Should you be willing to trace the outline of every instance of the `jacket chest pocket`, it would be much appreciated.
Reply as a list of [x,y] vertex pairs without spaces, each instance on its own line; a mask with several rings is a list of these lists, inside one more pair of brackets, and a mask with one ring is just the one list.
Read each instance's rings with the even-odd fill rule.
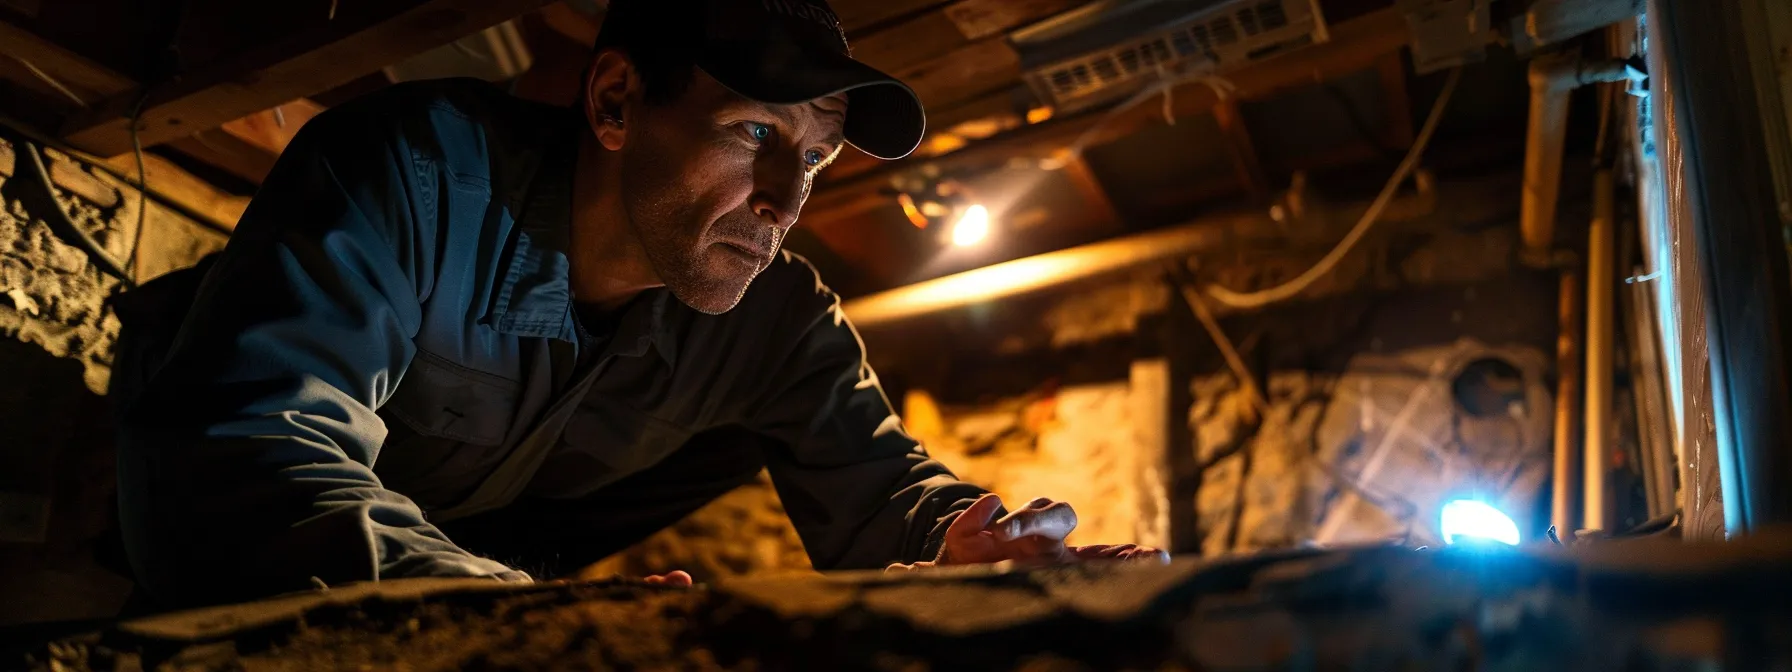
[[498,445],[503,443],[513,423],[519,386],[516,382],[457,365],[427,351],[419,349],[397,390],[384,408],[417,433],[478,445]]

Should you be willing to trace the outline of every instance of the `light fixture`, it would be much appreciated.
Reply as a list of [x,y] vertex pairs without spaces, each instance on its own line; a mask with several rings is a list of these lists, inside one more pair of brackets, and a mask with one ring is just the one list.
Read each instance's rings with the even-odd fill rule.
[[975,245],[985,239],[989,232],[989,214],[987,208],[980,204],[974,204],[967,207],[953,226],[951,234],[953,244],[960,247],[965,247]]
[[1494,507],[1481,501],[1464,499],[1451,501],[1442,506],[1441,519],[1441,529],[1445,544],[1455,544],[1459,541],[1495,542],[1517,546],[1521,540],[1516,523],[1511,518]]

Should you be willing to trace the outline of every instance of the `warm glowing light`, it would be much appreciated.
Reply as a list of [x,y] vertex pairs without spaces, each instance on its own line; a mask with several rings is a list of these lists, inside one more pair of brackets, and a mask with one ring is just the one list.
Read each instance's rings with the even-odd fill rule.
[[952,232],[952,240],[954,244],[961,247],[974,245],[984,240],[989,232],[989,215],[986,207],[982,205],[970,205],[963,213],[953,227]]
[[1518,528],[1511,518],[1494,507],[1483,502],[1472,500],[1456,500],[1447,503],[1442,507],[1441,520],[1442,535],[1446,543],[1452,544],[1463,538],[1486,541],[1494,541],[1509,545],[1517,545],[1520,540]]

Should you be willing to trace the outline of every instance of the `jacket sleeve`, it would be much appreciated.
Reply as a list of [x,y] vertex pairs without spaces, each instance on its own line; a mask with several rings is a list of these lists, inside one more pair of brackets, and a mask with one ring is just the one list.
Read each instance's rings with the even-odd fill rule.
[[946,525],[987,490],[960,481],[909,435],[888,401],[865,355],[861,340],[840,309],[838,297],[828,290],[805,262],[791,254],[783,263],[801,268],[791,286],[767,288],[784,297],[777,332],[792,335],[776,350],[782,355],[766,377],[766,387],[751,428],[776,440],[765,458],[776,488],[817,569],[877,569],[893,562],[909,563],[936,558]]
[[528,578],[498,563],[471,555],[447,539],[408,498],[384,489],[372,470],[387,430],[375,411],[397,387],[411,358],[434,268],[438,221],[430,157],[420,156],[391,110],[362,104],[327,113],[309,123],[278,162],[201,287],[162,365],[123,416],[119,469],[122,524],[129,556],[140,581],[157,600],[173,605],[215,603],[307,588],[314,577],[330,584],[417,575]]

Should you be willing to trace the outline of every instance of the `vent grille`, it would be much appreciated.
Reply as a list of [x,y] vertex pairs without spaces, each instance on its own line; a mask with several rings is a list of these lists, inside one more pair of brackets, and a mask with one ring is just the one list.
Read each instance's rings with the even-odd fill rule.
[[1072,111],[1129,93],[1163,73],[1184,74],[1205,71],[1217,71],[1324,40],[1324,28],[1308,0],[1244,0],[1104,49],[1040,67],[1029,73],[1028,79],[1041,94],[1063,111]]

